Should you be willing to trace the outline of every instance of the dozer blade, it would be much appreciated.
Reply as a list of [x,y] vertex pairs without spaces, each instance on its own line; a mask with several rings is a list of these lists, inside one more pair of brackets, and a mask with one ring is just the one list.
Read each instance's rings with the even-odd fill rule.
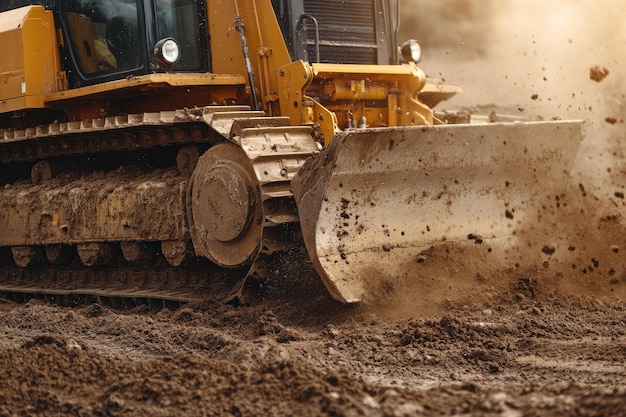
[[565,122],[534,122],[387,128],[345,131],[335,136],[328,147],[305,164],[292,183],[304,239],[310,258],[333,298],[348,303],[377,298],[381,290],[404,280],[417,279],[425,259],[424,254],[442,245],[472,249],[482,243],[481,248],[497,246],[507,248],[523,239],[523,228],[541,221],[544,211],[565,188],[582,137],[580,121]]

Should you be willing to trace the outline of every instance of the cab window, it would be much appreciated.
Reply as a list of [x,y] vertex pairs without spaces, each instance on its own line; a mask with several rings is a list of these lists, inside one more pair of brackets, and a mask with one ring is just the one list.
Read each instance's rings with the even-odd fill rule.
[[141,40],[139,28],[139,19],[136,2],[126,0],[71,0],[68,6],[64,8],[63,15],[76,64],[82,74],[87,78],[109,73],[125,72],[141,67]]

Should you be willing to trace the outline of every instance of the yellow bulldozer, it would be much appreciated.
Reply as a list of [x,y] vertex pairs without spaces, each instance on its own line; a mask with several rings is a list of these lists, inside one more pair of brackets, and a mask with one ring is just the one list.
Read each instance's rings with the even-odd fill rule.
[[266,266],[274,255],[305,246],[310,261],[333,298],[347,304],[378,296],[379,289],[413,277],[426,252],[443,244],[469,247],[483,241],[506,248],[545,205],[541,197],[563,188],[581,140],[581,123],[565,121],[446,125],[434,116],[433,107],[459,90],[430,83],[419,66],[421,50],[416,40],[398,44],[399,3],[379,0],[7,0],[0,7],[0,120],[0,291],[13,294],[92,295],[103,297],[185,300],[203,297],[196,278],[178,273],[189,264],[216,267],[227,276],[263,278],[272,272]]

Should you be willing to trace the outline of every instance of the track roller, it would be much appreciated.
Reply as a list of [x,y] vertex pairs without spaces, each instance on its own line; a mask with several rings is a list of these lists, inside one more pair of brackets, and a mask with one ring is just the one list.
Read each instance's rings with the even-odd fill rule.
[[113,259],[113,249],[111,244],[103,242],[90,242],[86,243],[77,244],[77,251],[83,265],[90,267],[91,266],[98,266],[107,265],[111,263]]
[[64,265],[68,263],[73,259],[75,255],[75,248],[69,245],[57,244],[53,244],[51,245],[45,245],[45,251],[46,257],[51,264],[58,265]]
[[191,258],[193,253],[193,249],[189,241],[174,240],[170,241],[161,241],[161,251],[168,264],[175,267],[182,265],[187,259]]
[[31,180],[32,184],[37,185],[44,184],[63,170],[59,163],[54,163],[50,161],[39,161],[32,166],[31,173]]
[[122,254],[125,260],[131,263],[135,263],[141,261],[150,261],[154,256],[154,250],[149,242],[125,241],[121,241],[120,244]]
[[180,174],[188,175],[192,173],[198,161],[199,157],[199,151],[197,146],[188,145],[181,148],[178,152],[176,158],[177,169]]
[[13,246],[11,249],[14,261],[17,266],[22,267],[31,267],[39,265],[43,260],[45,258],[43,249],[39,246]]

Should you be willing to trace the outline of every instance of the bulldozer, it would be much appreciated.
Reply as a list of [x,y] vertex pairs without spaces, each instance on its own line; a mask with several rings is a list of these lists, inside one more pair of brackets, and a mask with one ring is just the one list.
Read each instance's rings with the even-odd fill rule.
[[424,262],[425,253],[444,244],[474,247],[483,240],[507,249],[526,225],[537,221],[546,205],[544,196],[557,194],[566,181],[581,141],[581,123],[576,121],[471,123],[445,124],[432,109],[461,90],[432,82],[418,66],[422,51],[416,40],[398,43],[399,2],[378,0],[9,0],[0,5],[0,41],[9,46],[0,52],[0,290],[3,294],[67,296],[81,294],[109,298],[183,301],[205,297],[198,271],[215,270],[206,280],[233,279],[239,284],[248,278],[263,279],[273,272],[268,266],[275,254],[303,249],[331,297],[345,304],[366,301],[390,285],[412,278],[411,273]]

